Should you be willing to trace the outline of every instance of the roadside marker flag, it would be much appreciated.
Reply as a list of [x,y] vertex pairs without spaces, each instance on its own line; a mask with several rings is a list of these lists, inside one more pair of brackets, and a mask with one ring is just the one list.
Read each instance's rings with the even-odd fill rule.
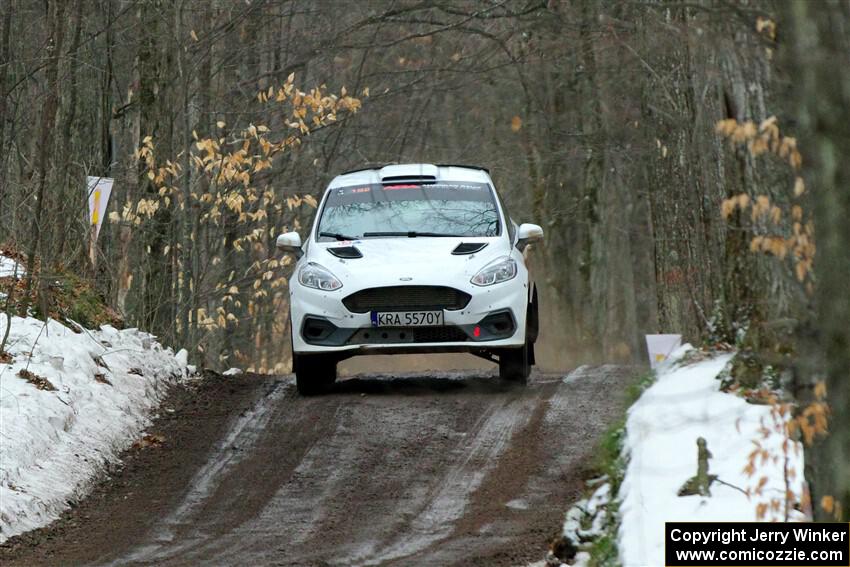
[[667,359],[671,353],[681,345],[682,336],[678,334],[656,334],[652,335],[646,335],[646,340],[649,357],[650,367],[654,369],[661,363]]
[[89,244],[89,255],[93,267],[96,266],[97,257],[96,250],[96,241],[102,225],[105,212],[111,192],[114,180],[111,178],[87,176],[87,190],[90,231]]
[[114,180],[111,178],[87,176],[87,189],[89,209],[89,224],[94,227],[93,234],[93,238],[96,242],[102,224],[104,215],[111,192]]

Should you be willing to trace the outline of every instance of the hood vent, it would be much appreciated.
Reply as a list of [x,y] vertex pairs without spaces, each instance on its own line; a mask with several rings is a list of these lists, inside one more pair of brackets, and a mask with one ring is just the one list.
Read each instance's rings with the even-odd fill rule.
[[453,255],[466,255],[475,253],[481,250],[486,247],[489,243],[484,242],[482,243],[461,243],[450,253]]
[[362,258],[363,256],[362,252],[358,248],[354,246],[342,246],[338,247],[334,247],[325,249],[333,255],[339,258],[348,259],[353,259]]

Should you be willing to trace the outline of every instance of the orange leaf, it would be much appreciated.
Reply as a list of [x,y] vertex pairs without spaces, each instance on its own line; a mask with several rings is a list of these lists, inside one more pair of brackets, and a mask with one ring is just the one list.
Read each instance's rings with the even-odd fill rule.
[[829,514],[833,512],[835,503],[833,497],[829,495],[824,495],[821,500],[821,506],[823,510]]

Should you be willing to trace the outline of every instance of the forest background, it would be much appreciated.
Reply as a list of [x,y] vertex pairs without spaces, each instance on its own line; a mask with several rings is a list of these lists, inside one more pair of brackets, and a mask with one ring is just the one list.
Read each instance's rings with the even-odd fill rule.
[[[833,495],[850,510],[850,222],[850,174],[843,158],[850,154],[850,1],[429,0],[389,1],[233,0],[3,0],[0,4],[0,244],[28,267],[25,279],[5,290],[5,313],[32,311],[91,324],[110,320],[152,331],[166,343],[188,348],[195,363],[214,368],[239,366],[267,373],[288,371],[286,284],[292,263],[274,252],[274,237],[287,230],[305,230],[326,182],[341,171],[365,165],[399,162],[466,163],[488,167],[515,220],[544,225],[547,241],[531,254],[543,295],[543,366],[642,360],[645,333],[672,332],[709,347],[730,345],[740,349],[732,379],[741,388],[771,386],[796,401],[800,412],[825,397],[831,407],[831,434],[812,449],[808,473],[815,495]],[[97,247],[90,252],[85,177],[116,179]],[[110,313],[92,313],[62,300],[68,293],[107,300]]]

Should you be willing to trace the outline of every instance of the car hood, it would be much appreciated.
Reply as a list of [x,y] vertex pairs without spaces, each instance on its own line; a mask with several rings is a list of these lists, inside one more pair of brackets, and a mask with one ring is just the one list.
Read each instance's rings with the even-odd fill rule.
[[[394,285],[450,285],[463,288],[479,270],[493,260],[510,254],[511,248],[506,238],[415,237],[411,238],[375,238],[344,242],[312,243],[305,260],[318,263],[332,271],[349,288],[359,288]],[[362,253],[362,258],[347,259],[334,256],[328,249],[355,246]],[[480,251],[470,254],[455,255],[451,252],[461,243],[485,243],[489,244]]]

